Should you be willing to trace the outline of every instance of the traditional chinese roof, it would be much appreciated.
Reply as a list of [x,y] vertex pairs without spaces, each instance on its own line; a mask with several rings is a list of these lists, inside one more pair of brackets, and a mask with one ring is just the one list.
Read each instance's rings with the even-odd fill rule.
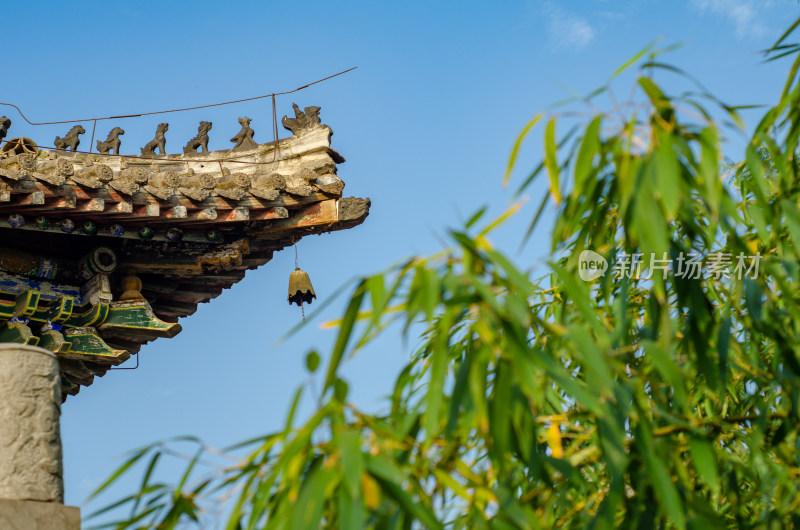
[[302,236],[350,228],[363,222],[369,212],[370,199],[342,198],[343,182],[337,175],[337,165],[345,160],[330,147],[331,129],[319,122],[317,106],[282,121],[294,135],[271,143],[255,144],[246,118],[233,150],[204,152],[209,124],[200,126],[198,137],[188,142],[183,154],[155,154],[159,136],[138,156],[108,154],[110,146],[97,143],[103,154],[66,151],[80,131],[55,140],[56,150],[39,149],[28,139],[7,140],[0,159],[0,340],[40,345],[57,353],[61,361],[62,386],[65,399],[135,353],[148,341],[177,334],[181,328],[178,320],[195,312],[198,304],[212,299],[245,277],[245,271],[267,264],[274,252],[297,242]]

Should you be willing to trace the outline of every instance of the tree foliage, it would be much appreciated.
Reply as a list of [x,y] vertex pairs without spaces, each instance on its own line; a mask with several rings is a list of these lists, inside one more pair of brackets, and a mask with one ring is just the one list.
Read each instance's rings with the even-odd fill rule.
[[[394,528],[709,527],[776,528],[800,525],[800,420],[800,189],[796,157],[800,126],[800,52],[786,41],[800,20],[768,52],[769,59],[785,55],[793,62],[779,102],[764,113],[738,162],[725,164],[721,148],[725,121],[742,131],[739,109],[723,104],[678,70],[659,62],[658,54],[647,48],[615,73],[638,66],[633,97],[618,104],[608,84],[585,99],[610,102],[608,111],[595,108],[566,135],[558,132],[576,120],[567,112],[534,117],[513,148],[509,173],[524,138],[543,122],[544,160],[519,186],[519,193],[546,177],[549,190],[531,219],[531,234],[547,207],[556,210],[547,276],[539,278],[491,245],[491,231],[518,208],[489,223],[479,211],[462,230],[451,231],[452,247],[435,256],[417,257],[389,271],[362,279],[352,291],[324,377],[319,406],[307,420],[296,423],[297,392],[284,429],[234,448],[249,454],[233,465],[205,472],[199,465],[206,451],[201,443],[180,481],[166,485],[150,480],[168,446],[158,443],[135,452],[100,491],[141,464],[145,470],[141,490],[111,506],[131,508],[130,517],[110,527],[168,527],[209,516],[219,506],[228,528]],[[384,414],[366,414],[347,400],[348,387],[338,373],[343,359],[368,345],[394,323],[413,334],[422,326],[421,344],[397,377]],[[613,269],[624,255],[656,256],[673,261],[667,274],[606,275],[588,283],[580,278],[579,255],[588,249],[607,257]],[[761,256],[758,274],[678,275],[675,261],[690,254],[700,255]],[[669,96],[659,80],[677,74],[692,90]],[[312,353],[306,366],[315,372],[320,358]]]

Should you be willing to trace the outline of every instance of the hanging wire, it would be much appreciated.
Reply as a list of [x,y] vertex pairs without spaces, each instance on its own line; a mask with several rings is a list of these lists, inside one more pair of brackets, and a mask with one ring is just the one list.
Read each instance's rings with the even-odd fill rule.
[[97,120],[93,120],[93,124],[92,135],[90,143],[90,148],[89,153],[91,153],[93,148],[94,142],[95,132],[96,130]]
[[134,370],[138,368],[139,367],[140,353],[141,352],[138,352],[134,354],[136,357],[136,365],[132,367],[110,367],[109,370]]
[[13,104],[0,102],[0,105],[10,106],[16,109],[24,120],[31,125],[50,125],[116,119],[132,118],[153,115],[194,110],[238,103],[282,95],[294,93],[314,85],[349,72],[356,69],[358,67],[353,67],[348,69],[307,84],[292,90],[274,93],[248,98],[211,104],[182,108],[122,115],[71,120],[67,120],[47,122],[32,122],[25,116],[19,107]]
[[276,99],[274,95],[272,97],[273,128],[274,144],[274,150],[273,163],[277,159],[278,149],[279,151],[278,134],[278,124],[277,120]]

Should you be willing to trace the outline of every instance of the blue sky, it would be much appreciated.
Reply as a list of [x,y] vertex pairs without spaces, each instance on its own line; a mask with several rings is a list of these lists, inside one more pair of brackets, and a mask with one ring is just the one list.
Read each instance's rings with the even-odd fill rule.
[[[764,65],[756,52],[768,46],[800,13],[796,2],[742,0],[636,1],[576,0],[513,2],[156,2],[14,3],[3,7],[5,74],[0,100],[18,104],[34,122],[138,112],[204,104],[287,90],[356,65],[358,70],[277,101],[280,115],[291,113],[291,103],[322,106],[321,118],[334,129],[333,146],[348,159],[339,169],[349,195],[372,198],[372,212],[364,225],[348,231],[304,239],[298,246],[300,265],[309,272],[320,300],[327,298],[348,279],[385,268],[405,257],[440,250],[448,227],[457,226],[484,203],[498,214],[511,198],[501,181],[512,143],[532,114],[569,95],[564,86],[584,93],[603,83],[614,69],[655,38],[685,46],[663,58],[697,76],[710,90],[732,105],[774,102],[788,67],[784,62]],[[162,339],[144,348],[138,370],[111,372],[65,404],[62,417],[66,502],[77,506],[120,462],[121,453],[157,439],[192,433],[217,447],[278,428],[284,418],[294,389],[308,379],[303,369],[305,353],[312,348],[328,352],[335,335],[314,323],[278,346],[275,341],[300,320],[299,309],[286,303],[286,290],[295,252],[288,250],[182,322],[184,330],[176,339]],[[168,116],[167,152],[178,152],[202,119],[213,121],[210,149],[225,149],[238,129],[237,116],[251,116],[257,142],[270,141],[271,108],[267,100]],[[353,400],[363,407],[377,409],[414,342],[390,333],[346,365]],[[536,268],[548,245],[547,234],[537,234],[522,254],[515,254],[527,211],[497,235],[497,243],[524,264]],[[161,116],[110,124],[124,127],[123,153],[134,153],[149,140]],[[30,127],[9,108],[13,136],[29,136],[43,145],[67,131],[63,126]],[[517,179],[539,159],[541,142],[535,133],[525,145]],[[332,319],[342,311],[343,300],[332,304],[321,319]],[[741,141],[732,138],[731,157]],[[751,126],[758,114],[745,114]],[[98,505],[82,505],[87,513]]]

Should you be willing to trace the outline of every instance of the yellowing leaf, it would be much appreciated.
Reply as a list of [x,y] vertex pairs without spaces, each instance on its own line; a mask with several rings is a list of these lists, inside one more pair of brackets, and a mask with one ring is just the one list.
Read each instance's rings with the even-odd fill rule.
[[546,429],[547,444],[551,451],[553,457],[558,459],[563,458],[564,454],[560,432],[560,425],[557,423],[553,423]]
[[361,487],[366,505],[370,509],[376,509],[380,503],[380,488],[376,481],[367,473],[361,473]]

